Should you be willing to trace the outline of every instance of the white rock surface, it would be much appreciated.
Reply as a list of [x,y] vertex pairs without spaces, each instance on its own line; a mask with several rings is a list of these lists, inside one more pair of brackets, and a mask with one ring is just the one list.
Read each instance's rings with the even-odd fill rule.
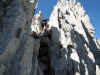
[[[46,27],[41,31],[40,28],[43,21],[42,13],[41,10],[38,14],[34,15],[34,12],[37,6],[37,4],[38,0],[9,0],[9,2],[6,0],[1,0],[0,5],[0,33],[0,75],[99,75],[100,73],[100,40],[95,38],[94,31],[94,29],[90,21],[89,17],[81,4],[75,0],[59,0],[57,4],[54,8],[52,12],[48,23],[49,27],[50,28],[45,29]],[[6,4],[7,5],[6,7],[2,7]],[[5,13],[6,10],[6,15]]]
[[[76,0],[59,0],[57,4],[54,8],[50,17],[50,19],[48,23],[50,26],[50,28],[55,27],[57,30],[59,34],[60,32],[59,37],[59,39],[58,40],[67,53],[64,54],[66,55],[63,55],[61,59],[59,60],[57,60],[57,56],[56,54],[52,55],[52,59],[55,59],[50,61],[54,63],[59,62],[60,62],[60,60],[62,60],[62,61],[63,63],[58,63],[57,65],[60,65],[60,67],[58,67],[54,64],[52,64],[54,69],[55,69],[55,74],[56,72],[56,68],[59,69],[58,73],[56,75],[60,74],[60,70],[61,71],[65,68],[70,69],[70,71],[72,67],[73,69],[74,67],[76,74],[77,72],[84,75],[96,75],[96,62],[94,61],[96,61],[95,57],[96,59],[95,53],[97,49],[96,44],[94,40],[95,40],[94,29],[90,21],[89,17],[86,13],[86,12],[83,7],[80,3],[75,1]],[[54,50],[57,52],[59,51],[57,47],[56,50],[55,49],[55,47],[53,46],[54,48],[52,51],[54,52]],[[69,75],[69,74],[74,75],[70,73],[66,71],[66,72],[63,73],[63,75],[66,75],[66,73]],[[70,62],[74,63],[74,66],[72,66],[70,65],[72,64],[67,62]],[[55,35],[51,35],[56,38],[57,38],[56,34],[58,33],[55,33]],[[68,65],[66,63],[68,63],[70,66],[68,67],[66,67]],[[62,52],[64,51],[61,48]],[[67,57],[65,58],[63,59],[63,57]],[[63,64],[64,62],[66,62],[65,64]],[[66,65],[66,66],[64,67],[63,65]],[[95,52],[92,51],[96,50],[95,51]],[[77,65],[75,64],[76,62],[77,64]],[[79,67],[79,68],[76,67],[80,66]],[[81,72],[78,72],[79,70]],[[53,41],[55,40],[54,38]],[[61,24],[61,28],[60,26]],[[69,50],[68,48],[69,46]],[[63,69],[60,69],[61,68]]]

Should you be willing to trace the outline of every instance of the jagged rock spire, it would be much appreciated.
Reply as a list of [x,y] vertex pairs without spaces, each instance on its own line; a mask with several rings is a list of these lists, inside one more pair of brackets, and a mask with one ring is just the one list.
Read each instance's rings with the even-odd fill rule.
[[43,19],[42,16],[42,11],[38,11],[40,12],[33,17],[31,27],[33,33],[33,31],[36,32],[38,34],[41,32],[40,29],[41,24]]
[[[60,37],[59,38],[58,40],[62,46],[61,51],[60,49],[56,50],[55,51],[55,47],[53,51],[58,52],[60,50],[61,52],[65,51],[66,52],[62,57],[62,58],[58,60],[57,59],[55,54],[51,56],[53,57],[52,60],[53,58],[55,59],[50,61],[53,63],[56,63],[57,65],[57,66],[53,64],[52,65],[55,70],[56,75],[62,74],[62,70],[63,71],[63,75],[66,75],[66,73],[69,75],[73,75],[76,73],[74,72],[74,73],[74,74],[69,72],[72,71],[70,72],[72,72],[74,68],[74,70],[75,72],[75,69],[77,73],[87,75],[96,75],[96,63],[95,61],[97,61],[96,58],[95,53],[98,49],[97,49],[94,36],[94,29],[90,21],[89,17],[86,13],[86,12],[82,6],[79,2],[76,2],[76,0],[60,0],[54,8],[54,9],[50,17],[49,24],[50,26],[51,24],[51,28],[54,27],[55,27],[56,31],[57,32],[60,34],[53,35],[52,36],[56,38],[58,37],[56,36],[57,35]],[[61,59],[64,62],[62,63],[60,63]],[[77,69],[77,67],[78,65],[81,68]],[[74,66],[76,61],[77,65],[77,66]],[[64,71],[65,67],[68,71]],[[52,50],[54,46],[58,46],[56,45],[55,44],[52,48]],[[68,66],[68,65],[64,63],[67,63],[69,64],[69,67]],[[67,65],[67,67],[62,66],[64,65]],[[89,67],[85,67],[86,64]],[[95,52],[94,52],[93,50],[95,50]],[[88,64],[91,63],[91,65]],[[70,67],[70,71],[69,71],[69,69]],[[94,48],[91,47],[93,46]],[[86,61],[89,60],[91,61]],[[58,14],[59,12],[59,16]],[[60,24],[60,28],[59,26]],[[92,74],[91,72],[92,70]],[[92,46],[89,46],[90,45]],[[66,58],[63,58],[64,57]],[[54,61],[55,60],[57,61]],[[73,66],[72,65],[73,63]],[[61,66],[58,66],[59,65]],[[90,69],[91,68],[93,69]],[[98,72],[97,74],[98,75]]]

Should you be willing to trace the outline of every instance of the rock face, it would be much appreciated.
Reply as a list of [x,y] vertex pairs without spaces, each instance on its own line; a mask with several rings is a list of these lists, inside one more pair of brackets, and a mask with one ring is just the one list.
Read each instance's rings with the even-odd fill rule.
[[[100,65],[98,65],[100,59],[97,57],[100,55],[100,52],[98,50],[99,43],[96,45],[97,42],[95,41],[94,30],[94,29],[91,23],[90,22],[88,15],[87,16],[86,12],[80,3],[75,1],[76,0],[69,0],[71,1],[65,0],[59,0],[56,6],[55,6],[53,11],[50,17],[49,24],[51,28],[55,28],[55,30],[53,34],[52,35],[52,40],[51,42],[53,43],[51,47],[52,54],[51,59],[51,65],[54,70],[55,74],[58,75],[91,75],[99,75],[100,71]],[[99,68],[96,68],[96,66],[99,66]],[[58,46],[61,45],[61,48]],[[58,55],[56,54],[57,52],[58,54]],[[98,56],[97,55],[98,53]]]
[[75,0],[59,0],[52,13],[51,14],[49,21],[47,20],[42,18],[42,14],[41,10],[38,14],[34,15],[34,12],[36,8],[38,1],[39,0],[1,0],[0,5],[0,75],[99,75],[100,73],[100,40],[95,38],[94,31],[94,29],[86,12],[80,3]]
[[[1,0],[0,3],[0,75],[29,75],[31,70],[32,59],[33,53],[32,55],[33,49],[34,41],[29,35],[29,34],[31,30],[31,23],[34,12],[34,11],[36,8],[37,2],[39,1],[35,0]],[[29,56],[26,59],[26,57],[28,54]],[[30,44],[31,43],[33,44]]]

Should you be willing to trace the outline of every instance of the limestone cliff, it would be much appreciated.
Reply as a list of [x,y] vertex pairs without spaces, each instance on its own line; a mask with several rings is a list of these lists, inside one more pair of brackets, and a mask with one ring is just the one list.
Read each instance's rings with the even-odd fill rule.
[[41,10],[38,14],[34,15],[34,12],[36,8],[38,1],[39,0],[1,0],[0,5],[0,75],[99,75],[100,73],[100,40],[95,38],[94,32],[95,33],[93,25],[91,23],[88,15],[81,4],[75,0],[59,0],[57,4],[54,8],[49,19],[50,20],[44,19],[43,19]]
[[[28,52],[32,53],[31,50],[31,48],[33,52],[33,44],[31,45],[28,44],[31,43],[35,43],[31,41],[33,41],[29,35],[29,34],[31,30],[31,23],[34,12],[34,11],[36,8],[36,7],[38,0],[1,0],[0,3],[0,75],[25,75],[23,74],[29,75],[31,70],[32,69],[28,70],[30,69],[27,70],[26,68],[30,67],[31,63],[32,65],[31,57],[28,58],[30,58],[28,61],[25,54],[26,49]],[[24,60],[27,60],[27,61],[26,64]],[[21,65],[21,63],[23,63],[24,61],[24,64]],[[31,56],[31,54],[29,55]],[[30,50],[27,50],[28,49]],[[30,63],[27,63],[28,62]]]
[[[52,27],[56,28],[56,33],[57,31],[59,33],[55,35],[51,35],[54,36],[53,41],[56,40],[59,41],[62,46],[63,47],[59,49],[56,49],[56,52],[60,51],[59,50],[63,53],[62,57],[57,60],[57,56],[56,54],[52,55],[53,57],[51,61],[52,63],[52,67],[54,68],[56,75],[62,75],[60,74],[67,75],[65,74],[71,75],[75,75],[76,72],[76,75],[99,75],[100,71],[100,69],[96,68],[96,66],[99,66],[100,68],[100,65],[98,65],[100,59],[97,57],[100,55],[100,51],[98,50],[99,42],[98,45],[96,43],[94,33],[94,29],[90,21],[89,17],[86,13],[86,12],[81,4],[75,0],[59,0],[56,6],[55,6],[53,11],[50,17],[50,19],[49,24],[52,29]],[[55,46],[57,46],[56,44],[51,46],[53,47],[52,49],[53,53],[55,51]],[[54,61],[53,59],[54,57]],[[56,62],[56,66],[55,64]],[[57,39],[58,37],[58,40]]]

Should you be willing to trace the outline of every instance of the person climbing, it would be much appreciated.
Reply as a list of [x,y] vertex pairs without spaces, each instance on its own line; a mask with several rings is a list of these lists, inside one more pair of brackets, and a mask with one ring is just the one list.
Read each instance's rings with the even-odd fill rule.
[[47,19],[46,19],[42,20],[42,21],[39,27],[40,33],[38,35],[34,30],[31,34],[32,37],[33,35],[33,38],[37,39],[41,36],[44,36],[46,34],[47,35],[48,34],[48,30],[49,26],[47,23]]
[[42,20],[42,22],[40,26],[40,31],[41,33],[44,29],[44,31],[48,29],[49,27],[49,25],[47,23],[47,19],[43,19],[45,20]]

